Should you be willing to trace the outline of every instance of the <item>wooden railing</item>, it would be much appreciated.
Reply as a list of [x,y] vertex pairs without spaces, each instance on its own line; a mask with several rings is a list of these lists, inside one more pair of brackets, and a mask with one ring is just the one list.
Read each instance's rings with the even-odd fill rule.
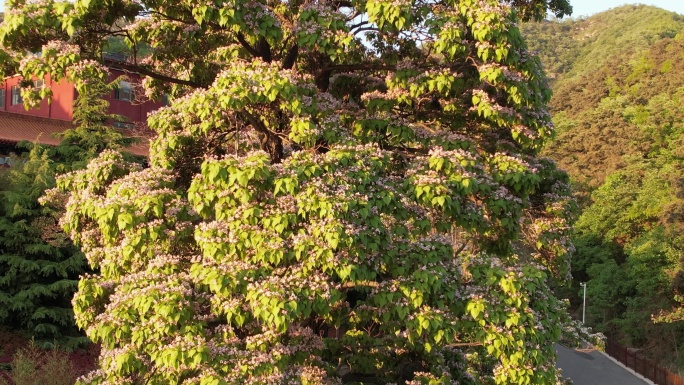
[[652,361],[626,348],[615,342],[608,340],[606,343],[606,353],[651,381],[658,385],[684,385],[684,379],[678,375],[671,372],[663,367],[658,365]]

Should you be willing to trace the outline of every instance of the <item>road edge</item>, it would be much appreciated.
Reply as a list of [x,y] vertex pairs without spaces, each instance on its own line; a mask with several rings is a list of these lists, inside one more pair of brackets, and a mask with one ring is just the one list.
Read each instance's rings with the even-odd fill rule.
[[625,369],[631,373],[636,377],[644,381],[646,384],[651,385],[657,385],[652,381],[634,370],[633,369],[628,367],[618,360],[604,352],[600,350],[596,349],[590,344],[588,345],[595,350],[597,352],[603,355],[612,361],[619,366]]

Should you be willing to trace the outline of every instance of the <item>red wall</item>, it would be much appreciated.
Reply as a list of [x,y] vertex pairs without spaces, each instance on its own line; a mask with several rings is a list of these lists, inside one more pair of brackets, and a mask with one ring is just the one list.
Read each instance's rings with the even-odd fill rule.
[[[19,85],[21,79],[18,75],[10,78],[5,79],[4,85],[5,91],[5,111],[21,114],[49,118],[50,116],[50,106],[46,100],[43,100],[38,108],[27,111],[22,104],[11,105],[12,96],[11,95],[11,90],[12,86]],[[49,85],[49,80],[47,80],[47,81]]]
[[163,106],[161,102],[148,100],[141,94],[142,90],[139,86],[141,78],[138,74],[130,73],[125,73],[122,71],[114,69],[110,69],[110,75],[109,80],[113,81],[122,75],[126,77],[126,81],[134,86],[136,94],[135,101],[130,101],[118,100],[114,99],[114,91],[104,98],[110,103],[109,113],[122,115],[128,118],[130,122],[135,122],[146,121],[148,113],[153,111]]
[[[50,85],[51,85],[53,94],[50,106],[50,118],[70,121],[73,117],[73,103],[75,99],[76,93],[73,85],[65,80],[58,82],[51,81]],[[45,104],[45,101],[41,102]]]
[[[44,99],[38,108],[27,111],[22,104],[11,105],[11,87],[19,84],[21,79],[18,75],[4,79],[4,85],[0,87],[5,89],[5,106],[0,106],[0,110],[26,115],[69,121],[73,119],[73,105],[76,95],[73,85],[65,80],[54,82],[47,76],[45,80],[47,85],[51,86],[53,95],[51,104]],[[109,113],[125,116],[131,122],[145,121],[149,112],[159,109],[163,103],[149,100],[141,102],[144,96],[137,95],[133,102],[114,99],[114,91],[104,98],[110,102]],[[110,75],[110,82],[122,75],[126,75],[128,83],[137,84],[141,80],[139,75],[112,69]],[[142,92],[138,87],[135,92]]]

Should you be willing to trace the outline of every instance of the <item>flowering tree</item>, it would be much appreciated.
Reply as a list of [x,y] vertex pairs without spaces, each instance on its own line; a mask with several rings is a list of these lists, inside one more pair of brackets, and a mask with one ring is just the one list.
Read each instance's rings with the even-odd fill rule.
[[[11,0],[0,35],[6,48],[18,53],[25,44],[47,44],[70,53],[16,59],[24,76],[40,71],[79,78],[88,85],[85,62],[99,57],[108,36],[124,36],[130,47],[131,59],[118,65],[147,76],[141,86],[151,98],[169,94],[173,103],[150,116],[147,123],[159,134],[151,145],[149,169],[125,162],[117,153],[105,151],[84,170],[63,175],[47,200],[57,202],[67,193],[62,225],[99,273],[83,277],[73,302],[78,324],[103,347],[99,370],[80,380],[90,384],[323,384],[346,383],[474,384],[555,383],[553,342],[558,339],[565,310],[549,289],[548,282],[567,273],[568,227],[573,205],[565,174],[535,154],[553,130],[545,106],[550,96],[538,60],[528,54],[515,22],[519,19],[544,17],[548,2],[540,0],[505,2],[494,0],[426,1],[235,1],[229,2],[93,0],[24,2]],[[552,1],[551,9],[560,14],[569,12],[567,1]],[[142,46],[151,46],[149,57],[137,55]]]

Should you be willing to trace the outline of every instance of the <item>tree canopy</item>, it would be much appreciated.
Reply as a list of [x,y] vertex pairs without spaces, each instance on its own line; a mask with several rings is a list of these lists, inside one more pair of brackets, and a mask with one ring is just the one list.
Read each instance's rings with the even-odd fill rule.
[[[124,35],[133,56],[120,66],[147,76],[140,86],[149,97],[170,96],[172,103],[149,116],[148,124],[158,135],[151,145],[149,169],[127,162],[115,152],[105,151],[84,170],[63,175],[46,200],[55,204],[67,193],[62,226],[83,251],[96,274],[83,277],[73,302],[78,324],[103,347],[99,370],[81,379],[84,384],[213,384],[454,383],[539,384],[556,382],[553,344],[559,337],[565,311],[548,287],[550,280],[564,278],[568,270],[568,231],[574,205],[565,173],[536,154],[554,130],[546,108],[550,95],[539,61],[528,53],[515,22],[544,16],[548,9],[561,14],[570,11],[567,1],[519,1],[475,0],[445,1],[228,1],[224,2],[93,0],[9,2],[0,38],[24,77],[49,73],[55,78],[68,77],[87,89],[90,76],[103,76],[98,61],[111,35]],[[32,90],[29,84],[24,92],[49,96],[49,90]],[[138,55],[138,46],[147,46],[148,56]]]

